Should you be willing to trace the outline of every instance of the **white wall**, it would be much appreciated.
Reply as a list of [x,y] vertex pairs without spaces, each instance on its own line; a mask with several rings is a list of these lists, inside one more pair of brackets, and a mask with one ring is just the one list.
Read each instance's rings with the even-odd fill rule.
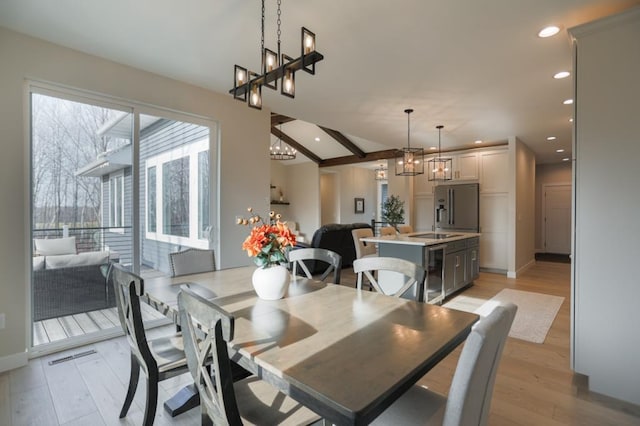
[[516,164],[516,205],[515,220],[516,226],[514,238],[515,238],[515,265],[513,270],[516,276],[521,273],[535,262],[535,155],[526,145],[516,138],[515,148]]
[[571,185],[572,181],[572,166],[571,162],[564,162],[562,163],[536,165],[536,172],[535,176],[536,182],[535,205],[535,248],[537,252],[543,252],[545,239],[543,221],[544,214],[543,207],[543,185],[553,185],[566,184]]
[[[25,93],[25,78],[51,82],[82,90],[207,117],[220,123],[220,240],[224,242],[224,250],[218,254],[221,268],[250,263],[240,246],[247,233],[246,228],[234,226],[235,215],[244,213],[247,205],[267,211],[268,207],[269,159],[266,148],[269,142],[269,110],[256,111],[224,94],[220,94],[55,45],[0,28],[0,121],[2,154],[0,158],[0,260],[0,313],[6,314],[6,328],[0,331],[0,371],[15,367],[26,360],[25,350],[28,346],[29,308],[28,297],[29,267],[29,175],[28,124],[29,116]],[[264,155],[245,155],[263,151]]]
[[340,195],[339,177],[338,173],[332,172],[327,172],[323,171],[320,176],[321,208],[321,225],[340,222]]
[[[377,189],[373,170],[352,166],[335,166],[322,171],[325,172],[334,172],[339,183],[339,223],[345,224],[352,223],[370,223],[375,216],[376,206],[377,201],[376,194]],[[365,202],[365,212],[362,214],[355,214],[354,198],[364,198]]]
[[291,204],[288,207],[289,215],[299,224],[300,230],[306,237],[309,243],[316,229],[320,228],[320,175],[318,166],[312,162],[306,162],[285,167],[288,192],[288,198]]
[[640,83],[640,7],[634,7],[630,12],[574,28],[570,32],[576,39],[576,66],[574,72],[576,82],[574,131],[575,176],[574,267],[572,283],[573,299],[573,368],[579,373],[589,376],[589,387],[593,391],[640,405],[640,287],[638,270],[640,225],[640,173],[637,168],[640,155]]

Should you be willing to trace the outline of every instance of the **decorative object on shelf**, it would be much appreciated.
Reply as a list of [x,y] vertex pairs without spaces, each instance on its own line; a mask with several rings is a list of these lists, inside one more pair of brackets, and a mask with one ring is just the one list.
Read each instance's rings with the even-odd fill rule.
[[380,164],[380,167],[376,168],[374,172],[375,174],[375,180],[387,180],[387,175],[388,171],[387,167],[383,164]]
[[316,44],[315,34],[305,27],[301,27],[301,55],[294,59],[281,52],[281,0],[277,0],[277,53],[264,47],[265,21],[265,1],[262,0],[261,31],[261,75],[238,65],[234,65],[234,87],[229,91],[236,99],[248,103],[249,107],[262,109],[262,86],[275,90],[278,90],[278,79],[281,79],[281,94],[293,98],[295,97],[295,72],[301,70],[305,71],[311,74],[315,74],[315,64],[324,59],[323,55],[315,50]]
[[[270,156],[271,160],[291,160],[296,159],[297,151],[282,141],[278,136],[276,141],[271,143],[270,148]],[[280,132],[282,126],[280,123]]]
[[441,131],[444,126],[442,125],[435,126],[438,130],[438,156],[432,159],[428,160],[428,181],[444,181],[452,179],[452,159],[443,157],[441,155]]
[[396,160],[396,175],[401,176],[413,176],[425,173],[424,172],[424,150],[421,148],[411,148],[410,143],[410,114],[415,110],[411,109],[406,109],[403,111],[407,114],[408,126],[408,134],[407,138],[408,142],[407,147],[401,151],[402,159],[400,160]]
[[365,210],[364,205],[364,198],[354,198],[355,212],[356,213],[364,213]]
[[382,204],[381,209],[381,215],[382,221],[387,223],[391,226],[398,230],[397,225],[400,223],[404,223],[404,202],[398,196],[394,195],[390,195]]
[[254,261],[258,267],[252,277],[252,282],[257,295],[261,298],[267,300],[276,300],[282,298],[286,293],[290,279],[289,272],[283,264],[287,263],[286,253],[287,247],[295,246],[296,240],[285,222],[280,221],[281,215],[271,211],[267,222],[260,216],[254,213],[252,209],[248,208],[249,218],[238,217],[236,221],[237,225],[253,225],[250,235],[245,240],[242,245],[242,249],[247,251],[248,256],[253,257]]

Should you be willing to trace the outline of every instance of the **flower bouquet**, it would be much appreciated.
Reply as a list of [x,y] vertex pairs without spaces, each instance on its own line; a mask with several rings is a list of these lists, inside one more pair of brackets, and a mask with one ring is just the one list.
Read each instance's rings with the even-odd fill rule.
[[258,268],[253,274],[252,281],[255,289],[259,297],[269,300],[281,299],[284,295],[290,280],[289,271],[282,265],[287,263],[286,251],[288,247],[294,246],[296,241],[295,236],[291,232],[285,222],[280,221],[281,215],[271,211],[267,220],[254,213],[252,208],[248,208],[249,218],[238,217],[237,225],[253,226],[249,235],[242,244],[242,249],[247,251],[248,256],[252,257]]

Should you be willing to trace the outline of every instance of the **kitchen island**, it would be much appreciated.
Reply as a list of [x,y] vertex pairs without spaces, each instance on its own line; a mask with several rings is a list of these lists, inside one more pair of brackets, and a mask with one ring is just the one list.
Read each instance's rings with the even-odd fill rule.
[[[425,301],[429,303],[440,303],[449,295],[471,284],[479,276],[479,233],[445,232],[417,232],[413,233],[361,238],[362,242],[377,243],[379,256],[400,258],[408,260],[423,266],[427,271],[427,279],[425,283]],[[398,279],[388,275],[380,277],[381,285],[391,290],[401,285]]]

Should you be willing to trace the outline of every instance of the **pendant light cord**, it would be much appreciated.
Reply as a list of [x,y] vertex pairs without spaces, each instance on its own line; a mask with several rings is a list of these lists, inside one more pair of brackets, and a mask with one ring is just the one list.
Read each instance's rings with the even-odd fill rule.
[[264,44],[265,36],[265,0],[262,0],[261,19],[261,47],[260,52],[261,62],[261,70],[264,70],[265,66]]

